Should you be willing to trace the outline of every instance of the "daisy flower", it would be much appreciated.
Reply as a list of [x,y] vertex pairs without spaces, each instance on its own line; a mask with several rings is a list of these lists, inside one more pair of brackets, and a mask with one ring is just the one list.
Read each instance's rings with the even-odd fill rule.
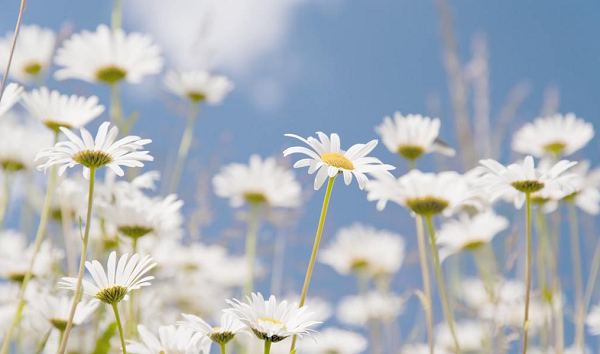
[[440,231],[438,232],[436,241],[440,248],[440,258],[443,260],[449,256],[464,250],[475,250],[488,243],[500,232],[506,229],[509,224],[507,219],[501,216],[496,215],[492,210],[472,216],[465,214],[461,214],[458,220],[450,220],[443,224]]
[[600,167],[590,171],[590,162],[585,159],[569,170],[576,176],[573,183],[575,185],[576,191],[564,198],[574,201],[575,205],[585,212],[591,215],[597,215],[600,211]]
[[515,133],[512,145],[513,150],[520,153],[541,157],[550,155],[561,156],[566,156],[570,155],[584,147],[594,136],[593,124],[586,122],[571,112],[565,115],[559,114],[542,118],[538,118],[532,123],[528,123]]
[[34,277],[42,278],[50,276],[54,268],[63,257],[63,253],[58,249],[53,248],[49,242],[43,241],[40,247],[39,252],[35,253],[34,244],[27,244],[27,237],[22,233],[10,230],[7,230],[0,233],[0,277],[19,283],[21,283],[29,269],[32,258],[35,254],[35,260],[32,272]]
[[219,327],[212,327],[202,319],[196,316],[188,314],[182,314],[186,321],[180,321],[178,324],[209,338],[216,343],[221,346],[225,345],[234,338],[236,334],[244,329],[245,325],[232,314],[226,312],[221,317],[221,322]]
[[[86,261],[85,265],[93,279],[93,282],[83,280],[83,285],[84,293],[93,297],[98,300],[111,305],[119,302],[125,298],[130,291],[138,289],[142,287],[152,285],[148,282],[155,278],[152,276],[143,276],[148,272],[156,265],[151,257],[146,256],[140,260],[139,254],[133,254],[130,259],[127,254],[121,255],[117,265],[116,256],[116,252],[112,251],[108,260],[106,273],[101,264],[95,260],[91,262]],[[76,290],[77,278],[64,277],[59,284],[63,289]]]
[[115,125],[109,130],[110,122],[103,122],[94,140],[89,132],[85,128],[80,129],[81,139],[65,127],[60,128],[70,141],[58,142],[54,147],[42,149],[34,160],[45,159],[44,163],[38,166],[38,170],[47,170],[50,166],[59,165],[59,175],[62,175],[67,168],[71,168],[79,164],[84,166],[83,173],[85,177],[89,178],[90,169],[106,166],[119,176],[123,176],[124,172],[120,166],[135,167],[143,167],[142,161],[153,161],[153,157],[148,155],[148,151],[140,151],[144,145],[150,143],[151,139],[142,139],[137,136],[127,136],[115,142],[118,135],[118,129]]
[[334,241],[320,253],[319,260],[335,269],[339,274],[346,275],[352,272],[370,277],[383,276],[389,276],[395,274],[400,268],[404,259],[405,245],[403,238],[397,234],[382,230],[377,230],[373,227],[361,225],[357,223],[338,232]]
[[586,325],[588,326],[589,332],[592,335],[596,336],[600,335],[600,304],[595,306],[587,316],[586,321]]
[[52,146],[53,138],[49,131],[45,129],[37,129],[29,125],[25,125],[19,124],[16,120],[11,117],[4,117],[0,119],[0,166],[4,171],[11,172],[32,169],[35,167],[35,157],[38,152],[43,149]]
[[390,152],[399,154],[409,160],[414,160],[427,153],[437,152],[447,156],[455,156],[455,151],[439,140],[438,137],[441,123],[437,117],[433,119],[419,115],[409,114],[404,116],[399,112],[395,112],[393,121],[389,116],[385,117],[383,123],[375,128],[376,132],[381,138],[384,144]]
[[226,310],[234,315],[261,340],[274,343],[279,342],[290,336],[295,335],[301,337],[305,335],[310,335],[313,330],[310,328],[320,323],[312,320],[313,313],[308,311],[308,307],[304,306],[299,308],[297,303],[289,303],[285,301],[278,303],[276,298],[272,295],[267,302],[260,293],[252,293],[251,297],[247,297],[249,304],[243,303],[236,299],[226,301],[232,307]]
[[54,75],[57,80],[78,79],[93,83],[101,83],[114,84],[126,79],[128,83],[139,84],[145,76],[159,73],[163,65],[163,60],[160,56],[160,48],[155,44],[150,36],[139,33],[126,34],[122,29],[111,29],[103,24],[97,27],[96,32],[91,32],[86,30],[74,35],[63,43],[62,47],[58,49],[54,62],[61,67]]
[[[402,347],[400,351],[400,354],[431,354],[430,350],[429,345],[425,344],[407,344]],[[452,353],[452,351],[448,352],[439,347],[434,347],[434,353],[441,354],[448,354]]]
[[373,320],[387,322],[394,320],[401,314],[404,308],[404,300],[393,294],[384,294],[374,291],[361,295],[353,295],[344,297],[338,305],[337,314],[338,319],[343,323],[355,326],[366,326]]
[[[470,353],[479,353],[486,352],[491,349],[490,344],[491,334],[489,329],[483,323],[475,321],[466,321],[462,322],[456,323],[456,332],[458,336],[458,341],[460,346],[461,352]],[[436,329],[436,344],[440,347],[449,352],[453,352],[455,347],[453,336],[449,328],[446,324],[441,324]]]
[[0,101],[0,118],[15,105],[21,98],[25,88],[15,83],[9,83],[5,88]]
[[[41,75],[49,69],[56,42],[56,35],[51,29],[43,28],[36,25],[25,25],[21,27],[12,60],[9,76],[22,83],[26,84],[32,81]],[[14,33],[10,31],[4,38],[0,39],[0,68],[4,69],[6,66]]]
[[213,105],[219,105],[233,89],[234,85],[227,77],[223,76],[211,75],[208,71],[194,70],[184,72],[170,71],[166,74],[164,82],[168,89],[173,93],[183,98],[189,99],[193,102],[206,102]]
[[318,191],[327,178],[333,178],[339,174],[343,174],[345,185],[350,185],[353,175],[358,182],[360,189],[363,189],[368,181],[366,174],[381,171],[395,170],[394,166],[383,164],[379,159],[367,156],[378,144],[378,140],[372,140],[366,144],[355,144],[346,151],[341,150],[340,145],[340,139],[338,135],[334,133],[329,137],[325,134],[321,132],[317,132],[318,140],[312,137],[305,139],[299,136],[292,134],[286,134],[285,136],[292,137],[300,140],[311,147],[313,150],[303,147],[293,147],[286,149],[283,153],[284,157],[295,153],[301,153],[306,155],[310,158],[301,159],[294,164],[293,168],[309,167],[308,174],[317,173],[314,183],[314,189]]
[[135,354],[162,354],[166,353],[173,354],[209,354],[211,342],[198,334],[186,328],[182,327],[177,328],[174,326],[161,326],[158,330],[158,338],[155,336],[142,325],[137,326],[140,341],[129,341],[126,348],[128,352]]
[[98,97],[94,96],[87,98],[75,95],[64,95],[55,90],[51,91],[46,87],[42,87],[39,89],[35,89],[28,93],[25,93],[22,102],[23,106],[27,109],[32,116],[50,128],[58,132],[60,127],[64,127],[68,129],[81,128],[104,112],[105,107],[98,104]]
[[234,163],[224,167],[221,172],[213,178],[213,184],[216,195],[224,198],[228,198],[232,207],[240,207],[246,203],[253,204],[264,204],[274,207],[297,207],[301,201],[301,186],[296,180],[293,172],[286,168],[277,164],[275,158],[271,157],[263,160],[259,155],[252,155],[248,164]]
[[484,172],[479,181],[480,186],[486,189],[492,201],[506,194],[512,197],[515,207],[519,210],[523,205],[526,198],[526,194],[539,193],[544,193],[547,195],[560,195],[565,196],[574,192],[576,187],[574,184],[575,175],[572,174],[564,175],[562,173],[578,163],[565,160],[560,161],[545,172],[535,167],[533,157],[528,155],[522,163],[518,163],[512,164],[507,167],[492,159],[480,160],[481,165],[480,169]]
[[[40,313],[52,326],[60,331],[65,331],[73,301],[73,297],[61,296],[55,296],[48,294],[42,294],[35,299],[35,301],[31,301],[32,308]],[[96,301],[85,302],[87,301],[80,301],[77,305],[75,315],[73,321],[73,325],[81,325],[90,317],[97,308],[99,303]]]
[[302,341],[299,347],[301,353],[312,354],[328,354],[333,353],[356,354],[363,353],[367,348],[367,340],[361,335],[357,333],[336,328],[327,328],[320,333],[317,340],[313,341],[310,340]]

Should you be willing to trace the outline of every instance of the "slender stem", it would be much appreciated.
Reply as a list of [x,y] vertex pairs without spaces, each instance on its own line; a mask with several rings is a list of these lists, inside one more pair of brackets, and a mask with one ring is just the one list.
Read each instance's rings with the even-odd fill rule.
[[123,122],[123,114],[120,99],[119,88],[118,83],[114,83],[110,85],[111,95],[110,118],[111,123],[115,125],[121,129]]
[[[299,307],[303,307],[308,291],[309,285],[312,275],[318,251],[321,239],[321,237],[328,209],[329,203],[331,196],[332,190],[336,176],[330,177],[328,183],[323,203],[320,217],[318,226],[312,251],[303,286],[300,300]],[[294,335],[291,346],[290,353],[294,353],[295,349],[296,340],[296,336]]]
[[120,0],[113,0],[113,5],[111,17],[111,26],[113,30],[121,28],[122,24],[122,1]]
[[529,309],[531,286],[532,241],[531,218],[531,194],[526,192],[526,215],[527,241],[526,252],[527,252],[526,259],[526,290],[525,309],[523,327],[524,331],[523,338],[523,342],[522,353],[526,354],[527,350],[528,337],[529,317]]
[[64,336],[64,330],[60,330],[59,337],[58,345],[57,347],[57,351],[60,350],[60,347],[62,343]]
[[219,343],[221,352],[221,354],[226,354],[226,345],[223,343]]
[[61,215],[61,220],[63,239],[66,253],[67,269],[67,273],[69,277],[74,276],[76,271],[76,256],[74,248],[73,239],[72,227],[73,223],[72,211],[70,207],[61,201],[60,205]]
[[79,300],[80,302],[82,286],[81,284],[85,269],[85,263],[88,245],[89,236],[93,203],[94,185],[96,169],[95,167],[90,167],[90,174],[88,196],[88,200],[86,220],[83,242],[77,281],[73,303],[71,307],[70,313],[65,332],[65,335],[58,354],[64,354],[65,352],[71,330],[73,326],[73,320]]
[[264,354],[270,354],[271,343],[272,343],[271,341],[267,340],[265,340],[264,347]]
[[243,295],[249,295],[253,291],[254,283],[254,278],[256,258],[257,237],[260,214],[260,204],[251,201],[250,206],[250,213],[248,221],[248,228],[246,237],[245,252],[245,256],[248,263],[248,277],[244,285],[243,291]]
[[192,142],[194,126],[199,110],[200,106],[198,102],[192,102],[190,108],[188,115],[185,129],[180,142],[176,164],[174,168],[169,189],[169,193],[175,193],[179,184],[184,165]]
[[587,313],[587,310],[589,306],[597,278],[600,267],[600,239],[596,242],[596,246],[590,269],[591,269],[584,297],[583,306],[583,314]]
[[43,353],[46,345],[51,334],[53,330],[53,328],[52,327],[47,330],[39,344],[36,349],[35,354],[39,354]]
[[440,300],[441,300],[443,312],[452,335],[455,347],[455,352],[458,354],[460,353],[459,345],[455,330],[453,317],[447,294],[445,285],[444,276],[442,270],[435,238],[435,232],[433,224],[433,219],[432,215],[425,215],[428,227],[429,233],[431,250],[433,258],[433,262],[439,289]]
[[12,61],[14,53],[16,46],[16,44],[20,29],[23,15],[26,6],[27,0],[22,0],[21,3],[16,25],[9,53],[8,54],[8,60],[6,65],[6,69],[4,71],[3,79],[0,88],[0,101],[1,101],[8,79]]
[[[545,224],[545,217],[542,203],[540,204],[536,210],[537,220],[537,231],[539,243],[537,255],[538,279],[538,286],[544,295],[549,292],[549,291],[546,279],[546,271],[548,267],[546,267],[547,257],[548,252],[547,249],[548,245],[547,242],[548,237]],[[540,343],[543,350],[547,352],[549,348],[548,336],[549,330],[549,321],[545,316],[543,323],[543,329],[540,333]]]
[[583,312],[583,286],[581,261],[580,238],[578,226],[578,221],[576,208],[573,200],[568,201],[569,218],[571,237],[571,254],[574,277],[575,293],[575,325],[576,330],[575,335],[575,347],[579,348],[583,348],[584,342],[584,326],[585,316]]
[[418,214],[415,218],[418,242],[418,247],[422,277],[423,285],[426,301],[424,308],[426,316],[428,338],[429,350],[430,354],[434,354],[434,343],[433,320],[431,285],[429,270],[426,251],[426,244],[424,232],[422,216]]
[[116,302],[111,304],[116,320],[120,336],[120,338],[122,349],[123,354],[126,354],[126,347],[124,337],[123,329],[120,318],[118,308],[118,302],[117,304]]
[[11,172],[5,171],[3,182],[3,186],[2,195],[0,195],[0,230],[2,229],[3,223],[8,209],[8,205],[10,198],[10,186],[11,180],[10,182]]

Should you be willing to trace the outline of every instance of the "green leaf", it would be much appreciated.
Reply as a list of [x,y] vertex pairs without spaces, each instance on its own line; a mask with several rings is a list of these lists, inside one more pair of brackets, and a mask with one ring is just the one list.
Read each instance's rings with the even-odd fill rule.
[[108,354],[110,349],[110,339],[115,335],[117,327],[117,323],[113,321],[107,328],[100,338],[97,340],[95,348],[92,354]]

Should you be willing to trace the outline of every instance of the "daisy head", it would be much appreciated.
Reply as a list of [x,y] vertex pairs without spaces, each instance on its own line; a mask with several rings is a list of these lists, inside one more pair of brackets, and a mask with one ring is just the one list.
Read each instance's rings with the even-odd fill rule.
[[104,112],[104,106],[98,104],[98,97],[92,96],[88,98],[75,95],[64,95],[55,90],[51,91],[46,87],[42,87],[39,89],[35,89],[28,93],[24,94],[22,103],[32,116],[53,130],[57,132],[61,126],[68,129],[81,128]]
[[18,123],[16,119],[12,119],[12,117],[4,117],[0,119],[0,168],[5,172],[13,172],[25,170],[29,170],[35,168],[35,164],[34,160],[37,153],[43,149],[53,145],[53,138],[51,133],[46,129],[38,129],[41,127],[35,127]]
[[[93,282],[83,280],[82,285],[85,293],[103,302],[111,305],[119,302],[123,300],[131,290],[135,290],[145,286],[151,285],[149,281],[155,278],[152,276],[143,276],[157,265],[150,256],[145,256],[142,260],[139,254],[133,254],[130,259],[127,254],[122,255],[118,262],[116,260],[116,252],[113,251],[110,255],[108,260],[106,273],[101,264],[96,260],[85,263],[86,268],[93,278]],[[64,277],[59,284],[63,289],[75,290],[77,283],[77,278]]]
[[304,306],[299,308],[297,303],[289,303],[285,301],[278,303],[275,296],[271,296],[267,302],[260,293],[252,293],[251,297],[247,297],[248,304],[243,303],[236,299],[226,301],[232,306],[227,311],[233,314],[261,340],[273,342],[279,342],[294,334],[300,337],[308,335],[314,330],[310,328],[320,323],[312,320],[313,313],[308,311],[308,307]]
[[139,33],[126,34],[122,29],[111,29],[104,24],[98,26],[95,32],[85,30],[80,33],[75,34],[62,45],[57,51],[55,62],[60,68],[55,74],[56,80],[78,79],[93,83],[117,84],[123,80],[133,84],[139,84],[144,77],[159,73],[163,65],[163,60],[160,56],[160,48],[155,44],[150,36]]
[[[27,84],[44,73],[49,69],[56,41],[56,35],[51,29],[41,28],[36,25],[23,25],[19,31],[19,34],[11,64],[11,69],[9,76],[22,83]],[[10,32],[4,38],[0,39],[0,68],[3,70],[6,66],[14,33]]]
[[196,316],[188,314],[181,314],[185,319],[185,321],[178,322],[178,324],[199,333],[204,336],[206,336],[219,345],[225,345],[234,338],[236,334],[244,329],[245,325],[240,321],[231,313],[225,312],[221,317],[221,322],[219,327],[212,327],[202,319]]
[[274,157],[263,159],[257,155],[252,155],[248,165],[237,163],[231,164],[223,168],[222,172],[213,178],[213,184],[216,194],[221,197],[229,198],[231,206],[239,207],[245,204],[263,204],[274,207],[295,207],[300,204],[301,188],[292,171],[278,164]]
[[455,156],[455,151],[439,140],[438,137],[441,124],[439,118],[434,118],[424,117],[420,115],[409,114],[404,116],[399,112],[395,112],[393,121],[389,116],[384,118],[384,122],[375,128],[376,131],[381,138],[385,146],[393,153],[397,153],[409,160],[413,161],[427,153],[437,152],[449,156]]
[[[74,300],[72,297],[64,296],[56,296],[48,294],[42,294],[35,299],[35,301],[31,301],[32,308],[41,314],[43,318],[47,320],[52,326],[60,331],[65,331],[69,317],[72,304]],[[85,301],[80,301],[77,305],[73,320],[73,325],[80,325],[84,323],[98,307],[98,301],[93,301],[89,302]]]
[[533,156],[527,156],[522,163],[515,163],[506,167],[493,159],[480,160],[482,175],[479,180],[478,184],[488,192],[492,200],[507,195],[513,199],[515,207],[520,209],[524,203],[527,195],[531,195],[537,193],[541,195],[566,196],[574,192],[576,187],[574,183],[576,176],[573,174],[562,174],[577,163],[564,160],[560,161],[547,170],[543,171],[535,167]]
[[4,91],[0,100],[0,118],[15,105],[21,98],[25,88],[15,83],[11,83],[6,86]]
[[189,329],[182,327],[177,328],[173,325],[169,326],[160,326],[158,330],[158,338],[142,325],[137,326],[140,341],[127,341],[126,351],[135,354],[162,354],[166,353],[173,354],[209,354],[210,350],[210,341]]
[[301,352],[311,354],[329,354],[333,353],[354,354],[359,354],[364,352],[367,348],[368,343],[365,337],[357,333],[336,328],[327,328],[321,332],[315,341],[309,340],[301,342],[300,346]]
[[124,172],[120,166],[135,167],[144,167],[142,161],[152,161],[153,157],[148,155],[148,151],[141,151],[146,144],[150,143],[151,139],[142,139],[137,136],[127,136],[119,140],[115,141],[118,135],[118,129],[115,125],[109,130],[110,122],[103,122],[94,140],[89,132],[84,127],[80,130],[81,138],[76,135],[68,129],[61,127],[60,129],[70,140],[57,143],[54,147],[42,149],[37,155],[35,160],[44,159],[44,163],[38,166],[38,170],[45,170],[54,165],[60,166],[59,175],[63,174],[66,169],[79,165],[83,165],[84,177],[89,178],[89,170],[106,166],[119,176],[123,176]]
[[193,102],[206,102],[210,104],[217,105],[221,103],[229,93],[233,90],[234,86],[232,82],[225,76],[211,75],[208,71],[194,70],[185,72],[169,71],[165,78],[165,84],[171,92],[183,98],[187,98]]
[[341,150],[339,136],[334,133],[329,137],[325,134],[321,132],[317,132],[318,139],[311,137],[305,139],[296,135],[290,134],[286,134],[286,136],[298,139],[310,146],[312,150],[305,147],[292,147],[287,149],[283,152],[284,156],[296,153],[302,153],[309,157],[298,161],[294,164],[294,168],[305,167],[309,167],[308,174],[317,173],[314,183],[314,189],[317,190],[322,186],[326,179],[335,177],[339,174],[343,174],[346,185],[350,184],[353,176],[357,179],[360,189],[363,189],[368,181],[366,174],[381,171],[387,171],[395,169],[394,166],[383,164],[379,159],[367,156],[378,144],[378,140],[373,140],[366,144],[355,144],[346,151]]
[[385,294],[376,291],[372,291],[365,294],[359,295],[353,295],[344,297],[339,303],[337,311],[337,316],[342,323],[357,326],[366,326],[373,321],[381,321],[388,322],[393,320],[402,313],[405,303],[403,299],[391,293]]
[[590,334],[596,336],[600,336],[600,304],[597,304],[591,311],[587,316],[586,321],[586,325],[588,326]]
[[577,176],[574,180],[574,184],[576,187],[576,191],[564,198],[575,203],[575,205],[585,212],[592,215],[597,215],[600,211],[600,168],[590,169],[590,161],[585,160],[580,162],[569,171]]
[[512,144],[513,150],[520,153],[533,155],[537,157],[552,156],[566,156],[570,155],[584,147],[594,136],[593,124],[586,122],[572,113],[564,115],[558,113],[551,116],[538,118],[532,123],[528,123],[515,133]]

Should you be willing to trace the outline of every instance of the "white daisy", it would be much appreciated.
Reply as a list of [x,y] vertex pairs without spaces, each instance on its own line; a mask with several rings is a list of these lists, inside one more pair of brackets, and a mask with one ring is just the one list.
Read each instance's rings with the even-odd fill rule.
[[515,133],[512,145],[513,150],[520,153],[533,155],[537,157],[552,155],[568,156],[581,149],[591,140],[594,135],[594,130],[591,123],[586,123],[582,118],[577,118],[575,114],[571,113],[564,115],[558,113],[552,116],[542,118],[538,118],[532,123],[528,123]]
[[301,153],[309,156],[309,158],[299,160],[294,164],[294,168],[309,167],[308,174],[317,173],[314,183],[314,189],[318,191],[328,177],[332,178],[339,174],[343,174],[346,185],[351,183],[353,174],[357,180],[361,189],[363,189],[368,181],[366,173],[394,170],[393,166],[384,164],[377,158],[367,156],[378,144],[378,140],[372,140],[366,144],[356,144],[346,151],[340,149],[340,139],[338,135],[334,133],[329,137],[325,134],[321,132],[317,132],[319,140],[312,137],[305,139],[299,136],[292,134],[286,134],[286,136],[298,139],[310,146],[313,150],[303,147],[293,147],[286,149],[283,153],[284,157],[295,153]]
[[35,89],[28,93],[24,94],[22,103],[32,116],[53,130],[58,131],[58,127],[64,127],[70,129],[83,127],[88,123],[99,116],[104,110],[104,106],[98,104],[98,97],[94,96],[87,98],[75,95],[64,95],[55,90],[51,91],[46,87],[42,87],[39,89]]
[[[574,346],[566,348],[560,351],[564,354],[592,354],[592,351],[587,347],[583,348]],[[545,349],[539,348],[532,348],[527,350],[527,354],[554,354],[559,352],[558,350],[552,347],[550,347]]]
[[290,336],[295,335],[299,337],[310,335],[313,330],[310,328],[320,323],[312,320],[313,313],[308,311],[308,307],[304,306],[299,308],[297,303],[290,303],[283,301],[278,304],[275,296],[271,296],[267,302],[260,293],[252,293],[251,298],[247,297],[249,304],[243,303],[236,299],[225,301],[233,307],[225,310],[233,314],[251,330],[259,339],[275,343],[281,341]]
[[[34,300],[30,302],[31,307],[39,312],[45,320],[47,320],[52,326],[60,331],[64,331],[67,325],[73,299],[72,297],[62,296],[56,296],[48,294],[41,294]],[[96,301],[85,302],[87,301],[80,301],[77,305],[72,324],[77,326],[83,324],[92,314],[97,308],[99,303]]]
[[223,76],[211,75],[208,71],[195,70],[186,72],[169,71],[166,75],[165,80],[165,84],[170,91],[181,97],[189,99],[194,102],[206,102],[210,104],[217,105],[221,103],[224,99],[233,89],[234,85],[227,77]]
[[386,116],[383,123],[375,128],[376,131],[381,138],[385,146],[393,153],[397,153],[410,160],[414,160],[427,153],[437,152],[447,156],[455,156],[455,151],[437,139],[438,137],[441,123],[437,117],[433,119],[419,115],[409,114],[404,116],[399,112],[395,112],[393,122],[391,118]]
[[465,213],[460,215],[459,220],[449,220],[442,225],[441,229],[437,234],[436,242],[440,248],[440,258],[443,260],[449,256],[464,250],[473,250],[477,249],[483,245],[490,243],[493,238],[500,232],[506,229],[509,224],[507,219],[494,213],[493,211],[489,211],[471,216]]
[[84,177],[89,178],[89,169],[106,166],[119,176],[123,176],[124,172],[120,166],[135,167],[143,167],[142,161],[153,161],[153,157],[148,155],[148,151],[140,151],[144,145],[150,143],[151,139],[142,139],[137,136],[127,136],[115,142],[118,135],[118,129],[115,125],[109,130],[110,122],[103,122],[94,140],[89,132],[84,127],[80,130],[82,138],[80,138],[66,128],[62,127],[60,129],[70,141],[58,142],[54,147],[42,149],[34,160],[45,159],[44,163],[38,166],[38,170],[47,170],[50,166],[60,165],[59,175],[63,174],[66,169],[80,164],[84,166]]
[[286,168],[277,164],[275,158],[271,157],[263,160],[259,155],[252,155],[248,164],[233,163],[223,168],[221,173],[215,176],[212,180],[216,195],[225,198],[229,198],[231,207],[240,207],[245,203],[266,204],[273,207],[297,207],[301,201],[301,186],[296,180],[293,172]]
[[596,336],[600,335],[600,304],[594,307],[587,316],[586,320],[586,324],[588,328],[590,334]]
[[[489,329],[484,323],[473,321],[464,321],[455,324],[456,333],[461,352],[470,353],[480,353],[485,352],[490,349],[490,344],[491,334]],[[447,324],[439,324],[436,329],[436,344],[442,348],[449,352],[453,352],[455,348],[455,343],[451,332]]]
[[158,330],[158,338],[155,336],[142,325],[137,326],[140,342],[136,341],[127,341],[126,351],[135,354],[209,354],[211,341],[207,339],[189,329],[182,327],[177,328],[174,326],[161,326]]
[[[431,354],[430,349],[428,344],[407,344],[402,347],[400,351],[400,354]],[[434,347],[434,353],[439,354],[448,354],[453,353],[454,349],[453,350],[449,352],[445,350],[440,347]]]
[[[50,67],[52,57],[56,41],[56,35],[51,29],[41,28],[36,25],[25,25],[20,28],[18,38],[12,60],[9,76],[22,83],[27,84],[47,71]],[[4,38],[0,39],[0,70],[4,70],[7,64],[14,33],[10,31]]]
[[[306,297],[304,304],[310,308],[313,313],[312,320],[323,323],[329,319],[333,315],[333,310],[330,302],[320,297]],[[291,294],[284,297],[289,300],[287,302],[295,302],[299,303],[301,298],[300,294]]]
[[233,339],[235,335],[244,329],[245,325],[232,314],[225,312],[221,317],[220,326],[216,327],[211,326],[202,319],[196,316],[188,314],[181,314],[187,320],[185,321],[178,322],[178,324],[199,333],[204,336],[206,336],[219,345],[223,346]]
[[11,172],[29,169],[33,169],[35,166],[34,158],[39,151],[52,145],[53,141],[52,134],[46,129],[41,129],[28,125],[19,124],[16,120],[11,117],[3,117],[0,121],[0,167],[5,171]]
[[25,88],[15,83],[10,83],[6,85],[0,101],[0,118],[15,105],[21,98]]
[[160,48],[155,44],[149,35],[138,33],[127,34],[121,29],[112,29],[102,24],[97,27],[96,32],[91,32],[86,30],[74,35],[59,48],[55,57],[55,63],[62,68],[56,71],[54,75],[57,80],[61,80],[73,78],[95,83],[103,83],[114,84],[124,79],[130,83],[139,84],[145,76],[159,73],[163,65],[163,60],[160,56]]
[[577,191],[565,198],[574,200],[575,205],[585,212],[592,215],[597,215],[600,211],[600,167],[590,171],[590,163],[588,160],[581,161],[569,171],[576,175],[576,177],[573,182]]
[[313,354],[333,354],[331,353],[356,354],[363,353],[367,348],[367,340],[361,335],[357,333],[336,328],[327,328],[321,332],[315,340],[308,340],[300,342],[299,351],[300,353]]
[[44,241],[40,247],[39,252],[35,253],[34,244],[27,244],[27,237],[22,233],[10,230],[7,230],[0,233],[0,277],[11,280],[15,282],[22,282],[30,267],[32,257],[35,255],[35,261],[32,271],[33,277],[44,278],[50,276],[54,268],[64,256],[61,250],[53,248],[48,241]]
[[365,226],[358,223],[339,230],[334,241],[320,252],[319,258],[321,262],[330,266],[343,276],[353,272],[370,277],[394,275],[400,268],[404,259],[405,251],[405,241],[400,235],[390,232],[376,229],[370,226]]
[[517,163],[512,164],[507,167],[492,159],[481,160],[480,163],[483,167],[479,168],[485,173],[480,177],[479,183],[490,195],[492,201],[506,194],[514,198],[514,204],[517,209],[521,208],[525,201],[527,193],[544,193],[547,195],[560,195],[565,196],[574,192],[576,187],[574,184],[575,175],[571,174],[565,175],[562,173],[578,163],[565,160],[560,161],[546,172],[544,172],[534,166],[534,161],[532,156],[527,156],[524,160],[522,164]]
[[[149,281],[155,278],[152,276],[143,276],[156,265],[151,257],[146,256],[140,260],[139,254],[134,254],[128,260],[128,254],[122,255],[117,264],[116,259],[116,252],[112,251],[109,257],[107,265],[107,272],[105,273],[103,266],[96,260],[91,262],[86,261],[85,265],[92,277],[94,282],[83,280],[82,282],[84,293],[93,297],[96,299],[108,304],[114,304],[119,302],[125,298],[128,292],[150,285]],[[75,290],[77,283],[77,278],[64,277],[59,284],[62,288]]]
[[368,294],[347,296],[342,299],[338,305],[337,316],[339,320],[343,323],[356,326],[366,326],[372,321],[376,320],[386,322],[391,321],[398,317],[402,312],[404,307],[404,300],[393,294],[384,294],[374,291],[367,293]]

